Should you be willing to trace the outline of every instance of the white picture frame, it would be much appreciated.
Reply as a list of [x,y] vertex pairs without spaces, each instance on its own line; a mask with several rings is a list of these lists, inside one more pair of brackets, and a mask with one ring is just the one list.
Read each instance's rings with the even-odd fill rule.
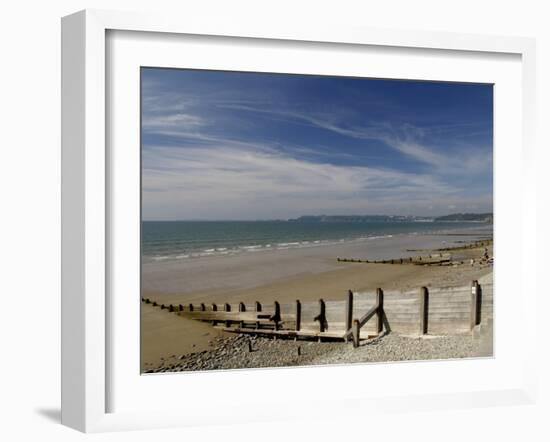
[[[521,204],[521,258],[535,255],[535,177],[530,173],[534,156],[535,42],[526,38],[367,29],[309,23],[299,27],[279,23],[268,26],[241,21],[222,23],[189,17],[185,19],[134,13],[88,10],[62,18],[62,292],[62,424],[87,432],[192,425],[206,425],[215,418],[217,422],[235,422],[235,416],[227,415],[206,416],[198,405],[194,414],[182,409],[165,410],[110,411],[108,396],[112,387],[108,373],[112,356],[108,336],[112,320],[107,294],[109,286],[108,254],[111,231],[107,221],[112,208],[109,184],[106,122],[109,113],[107,95],[109,91],[106,76],[107,52],[106,35],[110,31],[160,33],[164,35],[190,35],[292,42],[365,46],[383,48],[426,49],[444,52],[473,53],[482,58],[486,54],[510,54],[521,58],[521,130],[521,147],[522,171],[518,175],[523,182],[516,203]],[[457,393],[440,393],[377,396],[376,402],[359,390],[358,395],[330,395],[323,403],[323,411],[314,406],[309,414],[364,414],[383,411],[391,412],[412,409],[427,409],[533,403],[535,391],[534,340],[526,340],[525,351],[520,355],[523,374],[508,385],[487,390],[479,389]],[[533,270],[524,264],[521,268],[520,298],[518,306],[525,318],[536,303],[536,281]],[[241,422],[291,418],[304,411],[300,403],[295,407],[267,407],[236,419]],[[240,372],[208,374],[208,382],[230,375],[235,389],[246,379]],[[534,335],[536,324],[530,320],[521,331],[524,336]],[[274,369],[273,376],[286,377],[288,372]],[[327,376],[338,376],[336,371],[324,371]],[[361,366],[353,367],[356,376]]]

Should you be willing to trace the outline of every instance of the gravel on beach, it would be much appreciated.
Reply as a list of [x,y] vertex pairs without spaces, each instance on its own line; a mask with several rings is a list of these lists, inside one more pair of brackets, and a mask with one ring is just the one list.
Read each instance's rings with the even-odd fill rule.
[[412,360],[451,359],[483,356],[480,352],[480,340],[469,334],[465,335],[410,337],[390,333],[385,335],[361,342],[360,348],[353,348],[352,343],[335,342],[295,341],[281,338],[275,339],[242,334],[231,337],[219,337],[212,341],[211,349],[185,355],[173,355],[164,359],[160,365],[145,367],[144,373],[154,373],[230,369],[304,366],[313,365],[382,362]]

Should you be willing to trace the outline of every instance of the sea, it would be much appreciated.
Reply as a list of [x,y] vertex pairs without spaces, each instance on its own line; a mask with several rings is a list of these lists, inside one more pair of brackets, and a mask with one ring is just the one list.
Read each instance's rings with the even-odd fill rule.
[[408,234],[412,235],[438,233],[457,229],[483,227],[489,232],[491,226],[483,223],[461,222],[374,221],[370,222],[302,222],[280,221],[143,221],[142,226],[141,250],[143,262],[153,261],[192,259],[210,256],[231,256],[244,253],[267,252],[271,250],[282,250],[294,248],[319,247],[338,243],[356,241],[368,241],[373,239]]

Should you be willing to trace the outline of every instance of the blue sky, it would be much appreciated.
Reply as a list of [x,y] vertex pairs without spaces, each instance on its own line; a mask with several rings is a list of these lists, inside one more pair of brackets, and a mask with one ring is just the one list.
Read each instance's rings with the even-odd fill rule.
[[275,74],[142,68],[142,211],[144,220],[227,219],[286,219],[302,215],[339,214],[439,215],[454,212],[492,212],[493,89],[491,85]]

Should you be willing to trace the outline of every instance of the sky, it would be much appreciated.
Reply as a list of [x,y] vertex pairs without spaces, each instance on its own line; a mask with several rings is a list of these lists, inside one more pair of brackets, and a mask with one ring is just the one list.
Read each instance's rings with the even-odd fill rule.
[[493,85],[360,78],[149,68],[141,68],[142,156],[142,216],[144,220],[226,220],[287,219],[305,215],[355,215],[372,214],[433,216],[459,212],[491,212],[493,201]]

